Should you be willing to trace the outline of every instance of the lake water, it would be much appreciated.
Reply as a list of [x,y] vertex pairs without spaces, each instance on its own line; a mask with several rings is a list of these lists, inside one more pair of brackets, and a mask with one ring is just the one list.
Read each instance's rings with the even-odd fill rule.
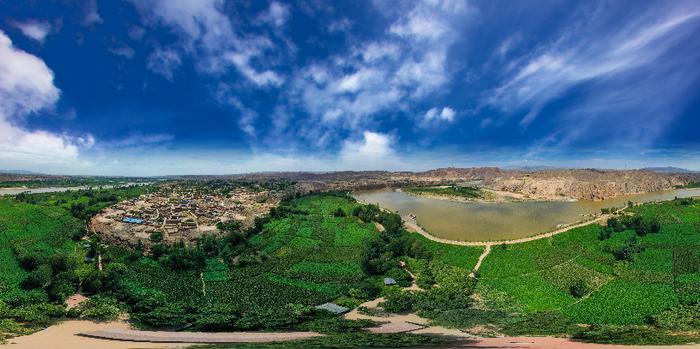
[[533,201],[500,203],[460,202],[436,199],[413,195],[390,189],[355,192],[354,197],[367,203],[372,203],[404,215],[412,212],[416,214],[418,223],[434,236],[451,240],[474,241],[502,240],[520,238],[546,232],[554,229],[560,224],[571,223],[585,219],[587,215],[599,213],[601,208],[622,207],[630,200],[636,203],[671,200],[675,197],[683,197],[700,196],[700,189],[680,189],[642,194],[628,195],[600,201],[583,200],[570,202],[552,201]]
[[126,183],[114,185],[104,185],[84,186],[62,187],[50,187],[28,188],[0,188],[0,196],[5,195],[16,195],[23,192],[34,193],[62,192],[72,190],[72,191],[92,188],[95,189],[107,189],[117,187],[121,187],[133,185],[145,185],[152,184],[152,182],[141,182],[137,183]]

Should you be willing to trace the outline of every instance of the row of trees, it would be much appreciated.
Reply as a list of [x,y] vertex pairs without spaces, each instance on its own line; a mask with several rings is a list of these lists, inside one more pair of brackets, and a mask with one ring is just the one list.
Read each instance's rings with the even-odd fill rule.
[[631,230],[635,231],[636,235],[642,237],[651,234],[659,233],[661,229],[661,224],[658,218],[654,216],[638,216],[630,216],[612,217],[608,219],[606,227],[601,232],[599,236],[600,240],[605,240],[611,237],[615,233],[627,230]]

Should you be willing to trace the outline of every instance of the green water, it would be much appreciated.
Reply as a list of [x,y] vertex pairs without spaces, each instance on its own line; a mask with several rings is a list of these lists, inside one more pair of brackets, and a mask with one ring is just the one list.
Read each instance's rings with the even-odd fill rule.
[[555,229],[558,225],[580,221],[595,213],[599,213],[601,208],[622,207],[630,200],[636,203],[671,200],[675,197],[700,196],[700,189],[680,189],[642,194],[628,195],[600,201],[579,200],[574,202],[540,201],[512,202],[504,203],[457,202],[430,198],[387,189],[357,192],[352,194],[359,200],[369,203],[373,203],[401,214],[415,213],[419,224],[434,236],[451,240],[474,241],[501,240],[520,238],[546,232]]

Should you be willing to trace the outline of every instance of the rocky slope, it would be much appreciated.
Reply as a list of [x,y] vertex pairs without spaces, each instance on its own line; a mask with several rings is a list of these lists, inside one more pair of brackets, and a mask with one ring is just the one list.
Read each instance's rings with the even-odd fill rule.
[[426,176],[468,180],[480,179],[484,181],[484,186],[491,189],[522,194],[530,198],[543,199],[569,198],[574,199],[600,200],[622,195],[649,192],[672,189],[676,186],[688,183],[690,176],[675,174],[661,173],[639,170],[618,170],[572,169],[548,170],[528,172],[513,170],[503,170],[491,168],[481,168],[479,169],[439,169],[426,172]]

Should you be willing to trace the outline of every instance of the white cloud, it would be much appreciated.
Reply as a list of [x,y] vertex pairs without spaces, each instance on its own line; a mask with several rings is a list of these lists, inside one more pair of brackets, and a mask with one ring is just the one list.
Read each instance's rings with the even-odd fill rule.
[[117,47],[108,49],[111,53],[116,55],[119,56],[129,59],[133,58],[135,52],[131,47],[127,46],[121,46]]
[[361,140],[346,140],[340,152],[340,158],[342,163],[355,168],[380,168],[388,161],[394,161],[395,153],[391,145],[396,141],[390,135],[371,131],[363,131]]
[[264,22],[270,23],[278,27],[283,26],[287,21],[290,15],[289,6],[280,3],[276,1],[272,1],[267,11],[261,16],[261,20]]
[[451,123],[454,121],[456,114],[454,110],[450,107],[443,107],[442,109],[435,107],[433,107],[426,112],[422,117],[418,124],[419,127],[428,129],[437,127],[445,123]]
[[98,12],[97,1],[95,0],[88,0],[85,4],[85,15],[83,19],[83,24],[87,26],[91,26],[96,24],[100,24],[104,21]]
[[174,49],[163,49],[157,48],[148,56],[147,66],[150,70],[164,77],[169,81],[173,81],[175,71],[179,68],[182,63],[180,56]]
[[12,44],[10,38],[0,31],[0,96],[0,112],[5,117],[16,115],[24,115],[52,105],[58,100],[60,92],[53,84],[53,72],[37,57],[15,48]]
[[14,47],[11,40],[0,30],[0,163],[15,165],[30,165],[62,163],[76,161],[78,157],[80,147],[91,147],[94,143],[92,136],[76,137],[51,133],[46,131],[25,129],[18,125],[27,115],[53,106],[59,98],[60,92],[53,84],[54,77],[53,73],[42,60]]
[[[116,148],[122,150],[125,148],[140,148],[146,146],[150,146],[162,144],[169,142],[176,138],[170,134],[162,134],[158,133],[154,134],[145,134],[136,132],[122,138],[106,141],[101,141],[98,145],[102,148]],[[94,144],[94,139],[92,143]]]
[[[391,113],[408,110],[413,103],[432,95],[442,93],[451,76],[447,63],[448,50],[459,40],[459,27],[472,12],[463,2],[441,1],[410,2],[411,9],[386,14],[393,19],[382,37],[353,45],[347,53],[332,56],[323,61],[316,62],[298,71],[290,81],[290,98],[293,104],[301,106],[310,116],[301,122],[307,130],[314,127],[315,132],[304,132],[300,137],[311,136],[318,146],[323,147],[328,144],[316,140],[323,139],[329,142],[336,140],[346,131],[354,132],[375,127],[375,118],[382,113]],[[445,118],[454,119],[453,111],[445,110]]]
[[48,34],[51,32],[51,24],[45,21],[28,20],[23,22],[15,22],[14,25],[26,36],[41,43],[43,43]]
[[258,50],[253,50],[252,48],[248,50],[240,52],[231,52],[225,56],[238,69],[240,73],[259,86],[280,86],[284,80],[276,73],[270,70],[259,71],[251,67],[250,62]]
[[222,83],[218,87],[215,94],[217,101],[223,105],[234,107],[239,113],[238,118],[238,124],[240,128],[246,135],[252,139],[257,138],[255,123],[258,117],[258,113],[256,111],[245,106],[241,100],[236,96],[234,91],[229,84]]
[[331,33],[342,32],[349,30],[352,26],[353,22],[347,18],[342,18],[340,19],[331,21],[328,26],[327,30]]
[[372,62],[380,59],[387,58],[396,58],[400,53],[400,49],[398,45],[391,43],[382,42],[382,43],[375,42],[371,42],[364,47],[360,49],[361,51],[362,59],[366,62]]

